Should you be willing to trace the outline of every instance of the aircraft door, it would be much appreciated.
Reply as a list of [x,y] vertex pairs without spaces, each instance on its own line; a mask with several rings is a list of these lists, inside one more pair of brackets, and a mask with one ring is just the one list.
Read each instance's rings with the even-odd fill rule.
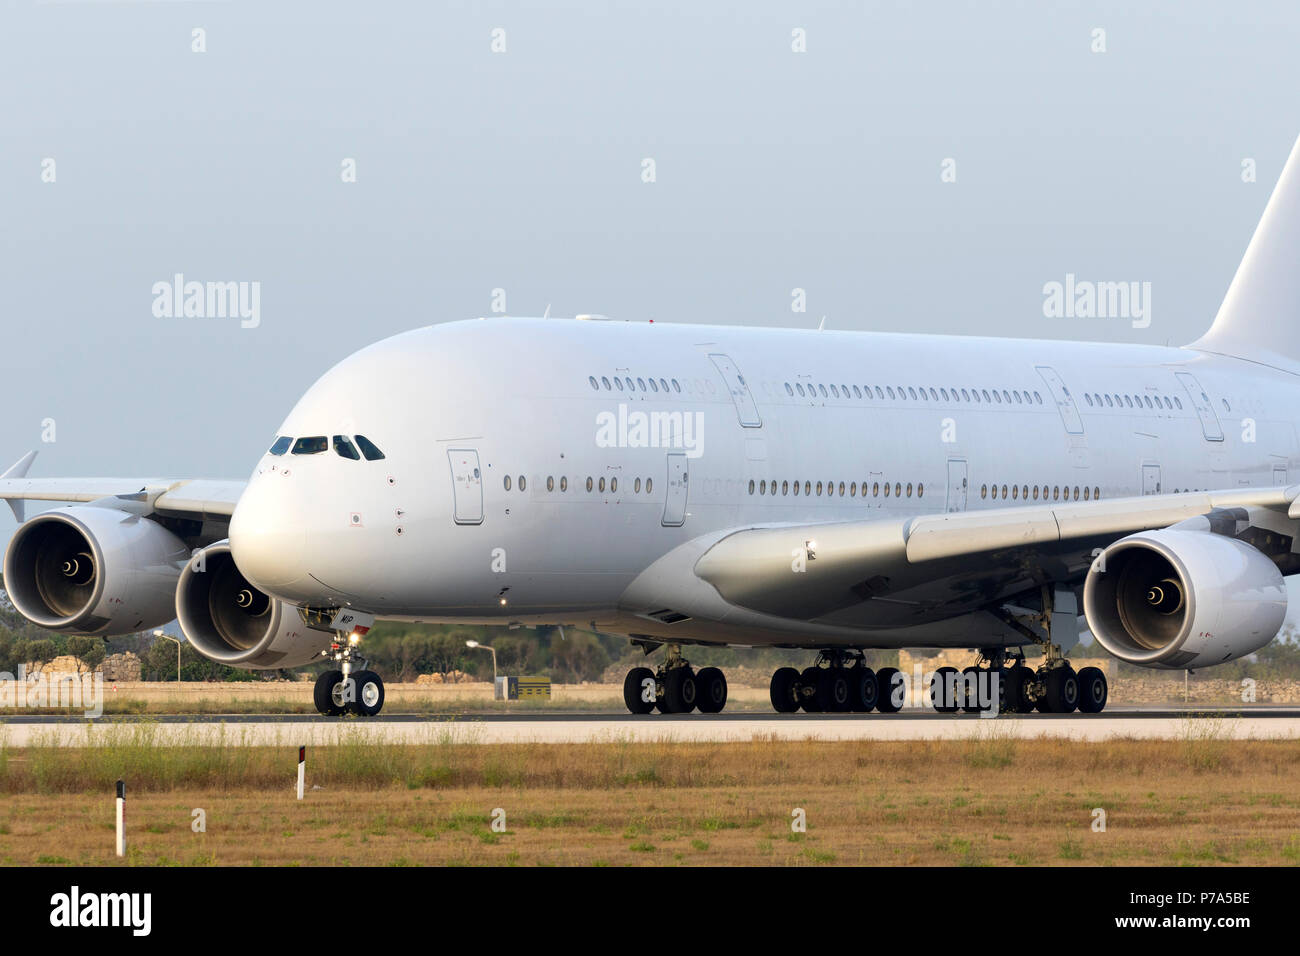
[[1207,393],[1202,389],[1199,383],[1192,374],[1185,372],[1176,372],[1176,376],[1184,387],[1200,420],[1205,438],[1211,441],[1223,441],[1224,437],[1220,424],[1214,411]]
[[966,511],[968,483],[967,463],[965,459],[950,458],[947,463],[948,469],[946,507],[948,513]]
[[1142,495],[1146,495],[1161,494],[1161,468],[1159,464],[1142,464],[1142,476],[1143,482]]
[[1036,369],[1047,385],[1068,433],[1073,434],[1084,434],[1084,427],[1078,409],[1068,389],[1058,373],[1052,368],[1045,366],[1037,366]]
[[682,453],[669,453],[667,457],[666,503],[662,521],[664,527],[678,527],[684,524],[688,494],[688,473],[687,456]]
[[709,357],[720,372],[736,407],[740,423],[743,427],[761,427],[762,423],[756,404],[743,376],[737,366],[727,355],[719,353],[710,353]]
[[457,525],[476,525],[483,522],[483,508],[482,479],[477,451],[472,449],[453,449],[447,451],[451,470],[454,499],[454,520]]

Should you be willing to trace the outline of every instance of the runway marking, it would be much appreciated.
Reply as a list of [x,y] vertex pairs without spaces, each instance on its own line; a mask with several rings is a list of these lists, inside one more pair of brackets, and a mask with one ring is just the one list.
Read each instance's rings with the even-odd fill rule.
[[489,714],[439,718],[400,716],[368,720],[246,715],[85,720],[50,718],[6,719],[0,726],[0,738],[6,746],[91,746],[146,738],[150,746],[238,745],[243,746],[323,746],[344,743],[470,744],[664,742],[747,742],[757,739],[843,741],[971,740],[990,737],[1045,738],[1097,741],[1120,739],[1175,739],[1211,736],[1220,739],[1300,739],[1300,708],[1276,708],[1256,713],[1245,711],[1085,715],[1036,715],[987,718],[930,714],[801,716],[732,715],[729,719],[699,716],[527,715]]

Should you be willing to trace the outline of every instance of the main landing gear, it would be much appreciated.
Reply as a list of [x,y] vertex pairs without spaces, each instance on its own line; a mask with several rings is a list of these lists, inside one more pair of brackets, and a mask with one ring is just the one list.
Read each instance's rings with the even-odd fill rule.
[[1001,651],[984,651],[984,657],[1001,670],[1001,709],[1005,712],[1029,713],[1034,710],[1044,713],[1101,713],[1108,699],[1108,683],[1104,673],[1097,667],[1085,667],[1076,673],[1059,646],[1051,641],[1051,619],[1054,607],[1054,589],[1045,584],[1041,588],[1041,611],[1037,614],[1017,615],[1005,609],[995,612],[1009,626],[1023,634],[1043,649],[1043,660],[1036,670],[1025,665],[1023,653],[1008,667],[1002,667]]
[[725,706],[728,692],[726,679],[722,671],[715,667],[705,667],[696,673],[681,655],[680,644],[667,644],[665,661],[655,671],[647,667],[632,668],[626,675],[624,685],[624,702],[632,714],[647,714],[657,709],[662,714],[686,714],[698,708],[701,713],[720,713]]
[[[319,676],[314,687],[314,702],[318,711],[324,716],[340,716],[346,714],[365,717],[376,716],[382,708],[385,694],[382,679],[374,672],[364,668],[368,662],[360,655],[356,635],[340,635],[324,654],[341,666],[337,669],[332,668]],[[359,664],[363,669],[355,669]]]
[[898,706],[894,706],[893,697],[882,701],[881,690],[894,690],[895,675],[901,676],[896,668],[885,668],[877,673],[867,666],[860,651],[833,649],[820,652],[815,664],[801,672],[791,667],[780,668],[771,676],[770,699],[777,713],[792,713],[802,709],[808,713],[850,712],[865,713],[878,708],[884,713],[901,708],[901,696]]

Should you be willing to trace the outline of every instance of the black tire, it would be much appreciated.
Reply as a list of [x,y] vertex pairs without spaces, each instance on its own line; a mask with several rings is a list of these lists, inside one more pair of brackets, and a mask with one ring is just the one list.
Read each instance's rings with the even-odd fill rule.
[[827,671],[823,679],[826,689],[827,705],[824,709],[828,712],[845,713],[851,711],[852,701],[852,694],[848,671],[839,667],[833,667]]
[[724,708],[727,700],[728,688],[726,679],[722,671],[715,667],[705,667],[695,675],[695,679],[698,701],[698,707],[701,713],[720,713]]
[[1000,710],[1004,713],[1030,713],[1035,705],[1028,697],[1026,684],[1033,680],[1034,674],[1027,668],[1019,664],[1010,668],[1004,668],[999,672],[1000,684]]
[[1080,699],[1078,676],[1069,665],[1053,669],[1045,676],[1045,697],[1047,712],[1065,714],[1073,713],[1078,707]]
[[770,700],[775,711],[779,713],[792,713],[798,711],[800,704],[796,693],[800,675],[798,671],[790,667],[783,667],[774,672],[770,684]]
[[886,667],[879,670],[876,675],[878,689],[877,708],[881,713],[897,713],[906,703],[906,687],[904,675],[896,668]]
[[1079,711],[1083,713],[1101,713],[1105,706],[1108,698],[1108,683],[1103,671],[1095,667],[1086,667],[1078,672],[1079,692]]
[[958,673],[955,667],[944,666],[937,669],[932,676],[929,692],[930,701],[936,711],[943,713],[955,713],[958,708],[955,677]]
[[807,668],[800,674],[799,685],[799,697],[800,703],[806,713],[817,713],[822,711],[826,695],[822,690],[822,669],[814,666]]
[[352,675],[355,682],[355,699],[350,705],[349,710],[358,716],[367,717],[374,717],[381,711],[384,701],[385,693],[382,679],[374,672],[367,670],[356,672]]
[[[655,682],[655,673],[647,667],[639,667],[630,669],[625,678],[623,692],[625,705],[631,714],[648,714],[655,708],[656,698],[646,701],[644,697],[646,688],[645,681]],[[653,693],[652,698],[658,695]]]
[[334,689],[343,681],[343,673],[339,670],[330,670],[319,676],[315,684],[314,691],[314,703],[319,713],[326,716],[339,716],[345,713],[346,707],[334,701]]
[[851,712],[860,713],[868,713],[876,708],[879,694],[876,676],[872,669],[864,665],[860,665],[846,672],[849,680]]
[[[688,666],[680,666],[667,671],[664,681],[664,700],[659,703],[661,712],[686,714],[694,710],[697,703],[697,687],[694,674]],[[666,703],[667,709],[663,708]]]
[[1016,712],[1024,714],[1031,713],[1035,708],[1035,702],[1029,695],[1030,685],[1037,679],[1034,671],[1022,665],[1018,665],[1011,669],[1018,673],[1016,707]]
[[979,697],[981,686],[986,672],[977,666],[968,666],[962,672],[962,678],[960,700],[960,707],[966,713],[977,713],[982,712]]

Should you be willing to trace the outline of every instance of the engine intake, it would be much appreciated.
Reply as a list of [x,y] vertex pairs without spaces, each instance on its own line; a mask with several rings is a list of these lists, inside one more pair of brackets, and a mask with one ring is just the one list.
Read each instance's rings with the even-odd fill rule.
[[175,589],[175,611],[183,632],[195,650],[207,658],[229,665],[252,669],[286,668],[299,666],[314,660],[333,638],[333,634],[308,628],[295,608],[269,596],[249,583],[235,564],[228,541],[221,541],[206,548],[194,556],[181,574]]
[[1087,576],[1084,589],[1084,612],[1093,635],[1111,654],[1127,662],[1155,668],[1180,669],[1209,666],[1242,657],[1268,644],[1278,633],[1286,616],[1287,596],[1282,574],[1270,558],[1246,543],[1225,535],[1176,527],[1132,535],[1115,542],[1100,555]]
[[162,625],[172,619],[174,589],[189,552],[183,541],[155,521],[113,508],[94,506],[75,506],[39,514],[17,528],[4,557],[5,588],[16,609],[31,622],[45,629],[111,636]]

